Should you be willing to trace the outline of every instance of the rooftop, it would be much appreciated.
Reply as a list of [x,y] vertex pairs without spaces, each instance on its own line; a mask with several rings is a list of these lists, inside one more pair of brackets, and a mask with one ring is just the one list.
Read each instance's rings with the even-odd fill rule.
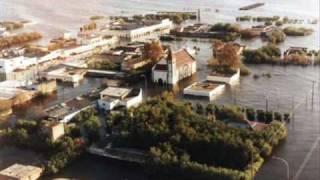
[[0,172],[0,175],[2,175],[14,178],[21,179],[26,179],[24,178],[29,177],[33,176],[34,178],[34,174],[41,174],[42,170],[41,168],[33,166],[27,165],[17,164],[15,164],[5,169]]
[[189,64],[195,62],[195,60],[193,56],[189,53],[187,49],[182,49],[178,51],[173,53],[173,57],[176,59],[176,63],[177,67],[184,66],[182,65]]
[[190,86],[190,89],[198,91],[208,91],[208,92],[213,90],[223,84],[219,83],[217,83],[206,81],[202,81],[204,82],[200,82],[194,83],[194,84]]
[[72,113],[82,109],[90,105],[91,103],[92,102],[88,99],[80,96],[79,97],[72,99],[60,104],[49,108],[45,110],[46,113],[49,118],[52,118],[59,119]]
[[99,93],[102,95],[103,95],[116,98],[123,98],[123,97],[128,95],[132,90],[132,89],[125,88],[113,87],[109,87],[107,88],[101,92]]

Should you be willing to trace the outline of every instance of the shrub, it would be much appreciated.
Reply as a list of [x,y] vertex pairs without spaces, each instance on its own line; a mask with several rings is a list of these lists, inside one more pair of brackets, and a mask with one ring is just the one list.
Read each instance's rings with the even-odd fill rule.
[[286,37],[286,34],[279,30],[275,30],[277,31],[274,31],[270,34],[267,36],[267,40],[272,43],[277,44],[285,41]]

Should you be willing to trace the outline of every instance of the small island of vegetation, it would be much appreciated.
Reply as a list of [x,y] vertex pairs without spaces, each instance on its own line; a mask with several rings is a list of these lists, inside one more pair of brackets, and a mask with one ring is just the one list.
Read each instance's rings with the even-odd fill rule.
[[284,27],[283,32],[288,36],[304,36],[311,35],[313,33],[313,29],[309,28],[305,28],[301,27],[297,28],[297,27],[290,26],[285,28]]

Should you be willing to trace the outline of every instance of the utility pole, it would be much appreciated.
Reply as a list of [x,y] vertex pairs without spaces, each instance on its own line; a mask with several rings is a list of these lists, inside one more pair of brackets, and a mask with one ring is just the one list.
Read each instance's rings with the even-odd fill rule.
[[294,96],[292,96],[292,100],[291,109],[291,113],[292,123],[293,128],[294,126],[294,113],[295,109],[294,100]]
[[266,106],[265,109],[267,113],[268,111],[268,107],[269,109],[268,105],[269,107],[268,96],[266,99]]
[[198,23],[201,23],[201,12],[200,7],[197,11],[198,21]]
[[313,111],[314,103],[314,94],[315,84],[315,80],[313,80],[312,83],[312,97],[311,101],[312,105],[312,109]]

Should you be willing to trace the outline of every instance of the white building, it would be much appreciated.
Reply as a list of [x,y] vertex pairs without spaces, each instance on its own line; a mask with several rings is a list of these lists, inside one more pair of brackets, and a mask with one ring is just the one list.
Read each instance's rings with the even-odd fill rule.
[[172,21],[168,19],[163,19],[165,20],[157,21],[153,21],[141,23],[142,24],[136,23],[127,23],[123,24],[116,22],[112,24],[109,31],[108,32],[109,35],[116,36],[122,39],[128,39],[130,40],[139,38],[144,37],[151,34],[152,33],[156,32],[169,33],[170,29],[174,26]]
[[64,67],[62,68],[60,68],[52,70],[53,71],[40,72],[40,76],[45,79],[48,80],[58,80],[63,82],[67,82],[76,83],[84,79],[84,75],[86,74],[86,70],[82,69],[68,69]]
[[17,69],[25,69],[30,66],[35,65],[37,62],[37,58],[35,57],[30,57],[32,58],[26,57],[24,56],[25,50],[24,48],[15,48],[17,49],[4,50],[0,52],[0,73],[9,73]]
[[215,98],[223,92],[225,88],[225,85],[220,83],[216,83],[207,81],[202,81],[204,82],[196,82],[184,89],[183,94],[184,92],[184,95],[198,96],[210,98],[208,99],[211,100]]
[[152,76],[153,82],[161,84],[166,83],[171,84],[175,84],[179,81],[183,79],[191,76],[195,73],[197,69],[196,65],[196,61],[192,55],[191,54],[189,50],[185,49],[182,49],[178,51],[171,54],[171,50],[169,50],[168,56],[157,63],[152,69]]
[[77,38],[77,44],[74,46],[69,47],[65,49],[64,50],[63,55],[64,57],[68,57],[72,55],[79,54],[91,51],[97,48],[102,47],[100,48],[107,47],[111,47],[117,43],[118,42],[118,38],[114,36],[106,37],[95,35],[90,35],[88,36],[81,36]]
[[108,111],[112,110],[117,107],[124,107],[129,108],[133,106],[136,106],[142,102],[142,89],[137,90],[125,88],[112,87],[108,87],[100,93],[100,98],[98,102],[98,106],[100,110],[101,109]]
[[5,169],[0,172],[0,179],[3,180],[35,180],[39,179],[43,171],[43,169],[38,167],[27,165],[17,164],[15,164]]

